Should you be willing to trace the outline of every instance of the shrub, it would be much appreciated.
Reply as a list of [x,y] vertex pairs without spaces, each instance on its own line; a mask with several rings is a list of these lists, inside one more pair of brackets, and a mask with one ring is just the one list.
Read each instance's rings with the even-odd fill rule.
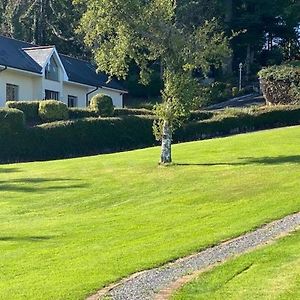
[[227,135],[257,130],[266,129],[284,126],[296,125],[300,123],[300,106],[293,106],[283,106],[239,109],[228,109],[217,113],[210,119],[201,121],[191,122],[187,124],[182,128],[177,131],[174,137],[175,142],[181,141],[181,142]]
[[107,153],[119,151],[128,150],[155,145],[155,140],[152,131],[152,126],[153,118],[146,116],[132,116],[123,118],[90,118],[74,120],[52,122],[28,128],[21,134],[12,138],[7,134],[0,135],[0,162],[14,161],[44,160],[102,153]]
[[232,96],[231,91],[230,85],[227,84],[222,82],[215,82],[213,83],[212,83],[209,89],[208,100],[210,104],[218,103],[224,101],[228,99]]
[[[21,111],[17,109],[10,108],[6,108],[4,109],[0,109],[0,134],[1,134],[9,133],[10,134],[22,131],[24,128],[24,113]],[[5,145],[1,144],[1,148]]]
[[98,113],[102,116],[106,117],[113,116],[114,110],[114,108],[112,98],[106,95],[102,94],[98,94],[91,98],[90,106],[91,110],[96,111],[94,112]]
[[46,101],[41,101],[39,104],[39,117],[44,121],[48,121],[67,120],[68,118],[68,109],[66,105],[66,104],[56,100],[44,100]]
[[239,94],[239,89],[236,87],[232,87],[232,95],[233,97],[237,97]]
[[[121,118],[91,118],[53,122],[27,128],[23,128],[22,118],[23,112],[13,109],[0,110],[0,161],[4,162],[54,159],[100,153],[104,153],[120,151],[155,145],[155,141],[152,131],[152,127],[154,116],[128,116]],[[206,114],[212,118],[189,122],[175,132],[174,137],[174,142],[181,142],[208,138],[277,127],[295,125],[300,123],[300,106],[289,106],[285,106],[239,109],[232,109]]]
[[124,108],[117,108],[115,109],[114,110],[114,116],[120,116],[137,115],[152,115],[154,114],[152,110],[142,108],[138,109]]
[[197,111],[193,111],[191,112],[189,120],[192,121],[197,121],[206,120],[212,118],[214,114],[212,111],[203,111],[199,110]]
[[39,120],[38,109],[39,111],[39,101],[9,101],[5,103],[8,108],[14,108],[20,110],[24,113],[26,121],[33,122],[38,122]]
[[79,119],[92,117],[96,117],[99,115],[96,112],[91,110],[87,108],[70,108],[68,109],[69,113],[69,119]]
[[268,105],[287,104],[294,104],[300,102],[300,68],[292,66],[284,65],[282,66],[275,66],[263,69],[259,73],[260,80],[261,84],[261,89]]

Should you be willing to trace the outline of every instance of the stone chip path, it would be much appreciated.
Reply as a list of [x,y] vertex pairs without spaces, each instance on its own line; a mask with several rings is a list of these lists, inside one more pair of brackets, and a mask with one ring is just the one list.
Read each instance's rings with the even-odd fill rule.
[[200,271],[218,263],[222,262],[234,256],[245,252],[267,243],[281,236],[289,233],[297,229],[300,225],[300,212],[299,212],[268,224],[254,231],[202,251],[198,253],[175,261],[167,264],[161,267],[137,273],[128,278],[101,290],[96,294],[86,299],[89,300],[97,300],[102,299],[105,295],[108,299],[119,300],[148,300],[153,299],[157,300],[167,299],[163,294],[171,294],[166,291],[168,287],[176,286],[176,283],[186,276]]

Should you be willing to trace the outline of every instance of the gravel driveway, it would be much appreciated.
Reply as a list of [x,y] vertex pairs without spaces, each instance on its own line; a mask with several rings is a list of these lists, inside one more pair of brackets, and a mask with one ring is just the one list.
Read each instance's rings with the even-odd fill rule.
[[300,226],[300,212],[268,224],[254,231],[241,236],[237,238],[207,249],[191,256],[183,258],[171,263],[169,263],[164,266],[138,273],[116,284],[99,291],[96,295],[91,296],[86,300],[97,300],[106,295],[108,299],[121,300],[143,300],[154,299],[158,292],[166,288],[179,279],[186,275],[206,268],[217,263],[222,262],[234,256],[245,252],[267,243],[282,235],[293,231]]

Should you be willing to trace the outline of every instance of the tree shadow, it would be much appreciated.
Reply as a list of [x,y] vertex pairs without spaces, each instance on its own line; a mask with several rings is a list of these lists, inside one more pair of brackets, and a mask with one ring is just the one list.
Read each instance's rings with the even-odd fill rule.
[[0,242],[35,242],[41,242],[49,240],[53,238],[55,237],[53,236],[34,236],[16,237],[11,236],[5,237],[1,237],[0,235]]
[[[0,180],[0,191],[30,192],[41,192],[59,190],[70,189],[81,188],[85,188],[89,185],[85,183],[78,183],[81,179],[71,179],[63,178],[59,179],[43,178],[22,178],[18,179]],[[48,183],[45,187],[44,183]],[[56,184],[50,184],[54,182]]]
[[293,156],[287,156],[265,157],[242,157],[237,159],[240,161],[234,162],[229,162],[197,163],[176,163],[173,165],[180,166],[233,166],[250,165],[254,165],[258,164],[267,165],[289,164],[299,164],[300,162],[300,155],[295,155]]
[[20,172],[20,169],[18,168],[9,168],[1,167],[1,164],[0,167],[0,173],[9,173]]

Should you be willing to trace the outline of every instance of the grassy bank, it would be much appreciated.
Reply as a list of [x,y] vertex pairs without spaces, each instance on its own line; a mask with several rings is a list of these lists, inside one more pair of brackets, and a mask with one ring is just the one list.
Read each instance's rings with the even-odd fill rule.
[[300,127],[273,130],[221,139],[175,145],[173,151],[176,165],[171,167],[158,167],[159,147],[123,153],[59,161],[4,165],[0,166],[0,299],[80,299],[105,285],[137,271],[186,255],[220,241],[240,234],[266,222],[300,210],[300,187],[299,183],[300,161],[299,147],[300,143]]
[[267,299],[300,299],[300,291],[299,287],[300,283],[300,230],[298,232],[282,239],[273,244],[259,249],[254,252],[241,256],[213,269],[213,270],[203,274],[196,280],[186,286],[173,297],[174,300],[227,299],[237,300],[256,299],[262,300]]

